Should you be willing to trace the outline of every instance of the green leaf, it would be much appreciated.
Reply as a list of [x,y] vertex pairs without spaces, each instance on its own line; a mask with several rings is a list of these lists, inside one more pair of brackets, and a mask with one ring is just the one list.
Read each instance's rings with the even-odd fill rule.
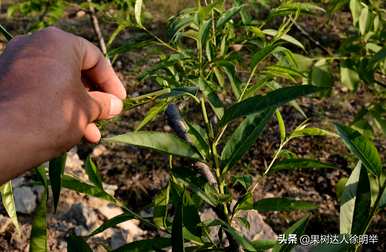
[[257,251],[266,251],[274,247],[278,242],[275,240],[253,240],[255,241],[251,241],[251,243]]
[[109,228],[112,228],[119,224],[132,219],[136,217],[133,214],[129,213],[123,213],[108,220],[104,222],[104,223],[89,234],[88,237],[93,236],[104,231]]
[[358,85],[360,81],[360,79],[359,74],[355,71],[349,68],[342,64],[340,68],[341,81],[343,85],[347,87],[349,90],[354,91],[352,90],[357,90]]
[[280,136],[281,142],[284,142],[286,138],[286,130],[284,121],[282,116],[279,110],[275,110],[277,111],[275,112],[279,127]]
[[46,188],[43,193],[41,197],[41,200],[38,206],[35,211],[32,223],[32,226],[30,238],[30,252],[47,252],[48,250],[48,239],[47,234],[48,230],[47,223],[47,201],[48,197],[47,188]]
[[142,6],[143,2],[142,0],[136,0],[135,2],[135,6],[134,10],[135,14],[135,19],[137,23],[140,27],[143,27],[141,19]]
[[16,228],[18,234],[20,234],[20,229],[17,217],[16,208],[14,200],[13,192],[12,181],[9,181],[1,186],[0,188],[2,199],[2,203],[9,217],[11,218],[12,222]]
[[191,142],[204,159],[209,157],[209,147],[208,138],[205,130],[197,124],[186,122],[188,127],[188,130],[187,135]]
[[94,163],[91,158],[91,156],[88,156],[85,163],[85,169],[90,181],[96,186],[103,190],[103,183],[98,169]]
[[294,130],[289,137],[290,139],[302,137],[307,136],[329,136],[336,137],[338,136],[334,133],[323,129],[311,127],[306,127],[307,125],[300,127],[299,127]]
[[252,176],[248,175],[244,175],[240,176],[232,176],[231,178],[233,186],[237,186],[235,185],[239,184],[246,190],[250,187],[253,181]]
[[315,63],[311,71],[311,83],[316,86],[326,88],[325,93],[324,91],[322,95],[326,96],[330,93],[330,89],[333,85],[333,76],[332,76],[330,68],[325,59],[322,59]]
[[161,238],[160,237],[152,239],[135,241],[122,246],[116,249],[111,251],[112,252],[149,252],[158,251],[170,246],[172,242],[173,241],[169,238]]
[[359,21],[359,29],[361,34],[364,35],[369,31],[371,24],[371,15],[370,11],[367,6],[366,4],[362,9],[360,14]]
[[347,184],[348,178],[346,177],[344,177],[340,179],[339,178],[338,183],[337,181],[335,188],[336,186],[336,195],[339,202],[341,201],[341,197],[343,192],[345,188],[346,182]]
[[207,98],[212,109],[218,118],[222,118],[224,111],[224,107],[222,103],[215,90],[211,87],[211,83],[207,81],[200,78],[197,83],[200,89]]
[[202,230],[200,226],[199,225],[201,222],[198,210],[189,192],[185,191],[183,195],[183,227],[184,235],[185,237],[190,239],[191,240],[195,239],[196,240],[201,241],[200,237],[202,236]]
[[268,109],[260,114],[248,116],[239,126],[230,137],[227,141],[222,152],[221,157],[221,164],[223,168],[223,174],[236,163],[249,149],[256,141],[259,136],[263,131],[266,125],[269,121],[273,115],[274,109]]
[[362,162],[365,167],[372,173],[377,176],[381,175],[382,165],[381,160],[378,152],[376,148],[373,143],[369,141],[366,137],[362,136],[359,132],[349,127],[340,124],[336,124],[336,128],[339,134],[346,145],[354,155],[358,157]]
[[[279,38],[290,43],[297,46],[302,49],[305,50],[305,49],[302,43],[293,37],[287,34],[284,34]],[[278,34],[278,31],[273,29],[266,29],[261,31],[263,32],[263,33],[268,35],[274,37]]]
[[100,188],[96,186],[82,182],[75,178],[71,176],[67,175],[63,175],[62,180],[62,185],[63,187],[71,190],[89,195],[95,197],[106,200],[110,202],[115,203],[117,202],[114,197],[104,191]]
[[190,158],[195,159],[200,159],[200,155],[192,146],[175,135],[174,134],[157,132],[151,132],[141,131],[139,132],[132,132],[120,135],[105,139],[106,141],[111,142],[124,143],[135,146],[140,147],[146,148],[173,155],[181,156]]
[[208,39],[210,33],[210,29],[212,26],[212,20],[210,19],[211,20],[204,21],[204,23],[200,26],[199,35],[198,39],[200,47],[200,50],[202,50],[204,44],[205,46]]
[[254,204],[253,208],[258,211],[260,212],[275,211],[284,211],[303,210],[310,210],[315,209],[318,207],[317,206],[309,202],[305,201],[296,200],[289,198],[265,198],[254,203]]
[[57,206],[59,201],[61,188],[62,187],[61,182],[62,175],[63,175],[67,157],[67,154],[65,153],[49,162],[49,177],[53,196],[54,210],[56,213]]
[[224,115],[222,119],[219,123],[220,128],[221,127],[233,120],[240,117],[255,113],[260,112],[268,108],[275,108],[284,104],[299,97],[311,94],[325,89],[317,87],[310,85],[301,85],[299,86],[286,87],[275,90],[269,93],[264,96],[255,96],[244,100],[231,106],[230,108],[226,109]]
[[275,48],[280,44],[276,43],[272,43],[274,44],[269,44],[262,48],[253,55],[252,60],[251,66],[252,68],[256,67],[257,64],[263,60],[270,54],[272,53]]
[[161,101],[151,108],[143,120],[140,124],[136,129],[136,131],[138,131],[144,127],[146,125],[155,119],[155,118],[158,114],[163,112],[166,108],[168,104],[168,101]]
[[[289,228],[286,230],[284,234],[285,234],[287,238],[289,234],[296,234],[297,237],[299,237],[304,234],[306,226],[308,222],[309,218],[309,216],[306,216],[298,221]],[[290,252],[292,248],[296,246],[296,244],[277,244],[272,250],[272,252]]]
[[299,12],[304,13],[311,13],[309,14],[320,12],[325,12],[325,10],[317,5],[312,3],[308,3],[296,2],[288,1],[290,2],[283,2],[279,7],[275,8],[270,11],[270,16],[271,18],[277,16],[285,16],[290,14]]
[[271,168],[271,172],[283,170],[304,169],[304,168],[309,169],[321,169],[332,168],[336,168],[336,164],[324,163],[317,160],[307,159],[285,159],[287,160],[282,160],[274,163],[274,164]]
[[83,238],[76,236],[73,234],[71,234],[67,239],[67,251],[70,252],[92,252],[91,248],[89,246],[85,241]]
[[223,26],[237,14],[238,14],[243,6],[243,5],[239,6],[238,6],[231,8],[223,13],[218,20],[216,24],[216,29],[222,29]]
[[[184,214],[183,211],[184,209],[183,204],[183,200],[184,199],[180,198],[178,204],[177,202],[176,211],[172,226],[172,251],[179,252],[184,252],[185,250],[184,245],[183,224],[183,218]],[[182,197],[184,197],[183,194]]]
[[349,178],[345,186],[345,188],[341,196],[340,201],[341,206],[340,209],[340,234],[355,234],[360,235],[364,232],[368,223],[368,219],[370,211],[371,203],[371,192],[369,179],[367,171],[364,167],[363,168],[360,161],[356,166]]
[[205,225],[210,226],[215,226],[220,225],[237,241],[245,250],[250,251],[256,251],[256,250],[252,243],[247,239],[243,236],[236,230],[228,224],[225,222],[219,219],[211,220],[211,221]]
[[362,7],[361,2],[360,0],[350,0],[350,4],[349,5],[353,20],[353,25],[357,25],[356,24],[359,20],[359,19],[361,12]]
[[168,183],[168,186],[155,196],[153,200],[153,222],[159,227],[161,227],[167,229],[168,225],[167,221],[168,213],[168,207],[170,196],[170,189],[171,185],[172,184]]

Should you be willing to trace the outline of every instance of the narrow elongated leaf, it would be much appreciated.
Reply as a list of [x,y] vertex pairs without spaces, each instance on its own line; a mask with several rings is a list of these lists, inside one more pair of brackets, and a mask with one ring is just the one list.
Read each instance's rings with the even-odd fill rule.
[[257,251],[266,251],[274,247],[278,242],[275,240],[253,240],[255,241],[251,241],[251,243]]
[[205,130],[198,125],[193,123],[186,122],[188,126],[188,131],[187,133],[189,138],[191,142],[204,159],[208,157],[209,157],[209,144],[207,140],[207,135]]
[[63,187],[71,190],[89,195],[95,197],[106,200],[113,203],[117,203],[114,197],[104,191],[100,188],[96,186],[82,182],[75,178],[71,176],[67,175],[63,175],[62,180],[62,185]]
[[[302,43],[293,37],[287,34],[285,34],[280,37],[280,39],[281,39],[297,46],[304,50],[305,49]],[[261,31],[263,32],[263,33],[271,36],[274,37],[277,35],[277,30],[271,29],[266,29]]]
[[47,192],[47,188],[46,188],[43,193],[41,197],[41,200],[38,206],[35,211],[34,216],[32,223],[32,226],[30,238],[30,252],[47,252],[48,250],[48,245],[47,228],[48,230],[47,223],[47,199],[48,197]]
[[212,19],[205,21],[204,22],[201,26],[199,31],[199,35],[198,39],[200,47],[202,48],[200,48],[202,51],[203,46],[207,44],[206,43],[208,39],[210,33],[210,29],[212,25]]
[[307,136],[329,136],[336,137],[338,136],[334,133],[327,130],[321,129],[320,128],[308,127],[302,128],[304,127],[300,127],[300,128],[295,129],[291,134],[289,138],[293,139],[294,138],[302,137]]
[[243,6],[242,4],[241,6],[237,6],[230,9],[223,13],[218,20],[216,24],[216,28],[219,29],[220,29],[232,18],[240,11]]
[[67,242],[67,251],[70,252],[92,252],[91,248],[89,246],[85,241],[83,238],[76,236],[73,234],[72,234],[68,237]]
[[272,172],[282,170],[307,169],[321,169],[336,168],[336,164],[324,163],[317,160],[307,159],[285,159],[287,160],[282,160],[274,163],[270,170]]
[[172,242],[173,241],[169,238],[153,238],[155,239],[143,240],[135,241],[131,243],[129,243],[123,246],[111,251],[112,252],[149,252],[158,251],[170,246]]
[[366,5],[363,9],[362,7],[361,13],[359,17],[359,29],[361,34],[364,35],[366,34],[369,29],[369,27],[371,24],[371,15],[370,11]]
[[284,142],[286,138],[286,130],[284,121],[282,116],[279,110],[275,110],[277,111],[275,112],[279,127],[280,137],[281,142]]
[[86,160],[85,167],[85,169],[90,181],[96,186],[103,190],[103,186],[101,177],[98,169],[94,163],[91,158],[91,156],[88,156]]
[[185,191],[184,195],[183,196],[183,226],[184,236],[186,236],[186,238],[191,237],[190,240],[194,239],[200,241],[200,237],[202,236],[202,230],[200,226],[199,225],[201,222],[198,210],[189,192]]
[[1,186],[0,188],[2,199],[2,203],[9,217],[11,218],[12,222],[16,228],[17,231],[20,235],[20,229],[17,217],[16,208],[14,200],[12,182],[10,181]]
[[265,198],[267,199],[262,199],[254,203],[253,208],[260,212],[275,211],[283,211],[304,210],[310,210],[315,209],[318,207],[317,206],[309,202],[305,201],[297,200],[289,198]]
[[124,213],[110,219],[105,222],[100,226],[90,233],[88,236],[93,236],[104,231],[109,228],[112,228],[119,224],[132,219],[136,217],[133,214],[129,213]]
[[172,228],[172,251],[179,252],[184,252],[185,250],[184,245],[183,224],[183,215],[184,217],[183,209],[184,211],[183,203],[183,199],[181,198],[178,203],[176,208],[176,212],[174,218]]
[[367,171],[361,164],[359,161],[358,164],[353,171],[346,184],[343,192],[340,199],[341,208],[340,209],[340,234],[362,234],[366,228],[371,206],[371,192],[369,179]]
[[134,11],[135,13],[135,17],[137,24],[141,27],[143,27],[141,19],[141,15],[142,9],[143,0],[136,0],[135,3],[135,7]]
[[67,156],[67,154],[65,153],[49,162],[49,176],[53,197],[54,207],[54,211],[56,211],[60,196],[61,189],[62,185],[61,184],[61,180],[64,170],[66,162]]
[[382,165],[380,157],[378,152],[374,144],[369,141],[366,137],[362,136],[359,132],[348,127],[340,124],[336,124],[336,128],[339,134],[346,145],[354,155],[358,157],[362,162],[365,167],[372,173],[377,176],[379,176],[382,169]]
[[253,55],[252,60],[252,62],[251,66],[252,68],[256,67],[257,64],[263,60],[270,54],[274,51],[274,50],[279,44],[277,43],[273,43],[275,44],[269,44],[266,46],[260,49],[257,53]]
[[169,183],[167,184],[169,185],[153,198],[153,207],[154,205],[153,212],[153,222],[159,227],[165,228],[165,230],[168,226],[167,220],[168,214],[168,207],[170,196],[170,190],[171,184]]
[[141,129],[146,125],[155,119],[156,116],[161,113],[165,110],[168,104],[168,102],[166,101],[161,101],[150,109],[143,120],[140,124],[136,129],[136,131],[139,131]]
[[360,0],[350,0],[350,4],[349,5],[353,20],[353,25],[355,26],[359,19],[361,12],[362,7],[361,2]]
[[175,135],[174,134],[157,132],[150,132],[143,131],[139,132],[131,132],[126,134],[120,135],[105,139],[106,141],[111,142],[124,143],[135,146],[140,147],[146,148],[173,155],[181,156],[190,158],[195,159],[200,159],[200,155],[192,146]]
[[[309,218],[309,216],[306,216],[295,223],[289,228],[286,230],[284,234],[285,234],[287,238],[289,234],[296,234],[297,237],[299,237],[304,234],[306,226],[308,222]],[[296,246],[296,244],[277,244],[272,250],[272,252],[287,252],[291,251],[292,248]]]
[[221,164],[223,168],[223,172],[225,172],[235,164],[249,149],[256,141],[259,136],[263,131],[266,125],[269,121],[274,113],[274,109],[269,109],[257,115],[251,115],[246,118],[238,127],[227,141],[222,152],[221,157]]
[[231,106],[230,108],[226,109],[224,115],[222,119],[219,123],[220,126],[223,126],[229,122],[237,118],[251,114],[259,112],[268,108],[275,108],[284,104],[299,97],[311,94],[325,89],[317,87],[310,85],[301,85],[299,86],[287,87],[281,88],[271,92],[264,96],[255,96],[244,100]]

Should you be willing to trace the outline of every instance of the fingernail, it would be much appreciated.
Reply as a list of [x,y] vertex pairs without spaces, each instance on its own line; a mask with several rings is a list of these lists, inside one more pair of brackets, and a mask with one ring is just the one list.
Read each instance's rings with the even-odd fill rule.
[[115,116],[121,113],[121,112],[123,108],[123,103],[120,99],[115,96],[112,95],[111,97],[110,104],[110,116]]

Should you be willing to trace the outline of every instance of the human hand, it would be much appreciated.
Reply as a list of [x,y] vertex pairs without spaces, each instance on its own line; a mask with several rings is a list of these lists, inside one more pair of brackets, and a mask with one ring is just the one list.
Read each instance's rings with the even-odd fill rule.
[[[2,142],[8,144],[10,148],[0,148],[0,165],[17,166],[19,170],[30,168],[52,158],[66,151],[79,142],[83,136],[89,141],[95,143],[99,141],[101,137],[100,133],[94,122],[99,119],[108,119],[119,114],[123,106],[122,100],[126,97],[126,92],[121,82],[108,62],[94,45],[82,38],[51,27],[29,35],[17,37],[9,42],[6,49],[0,58],[0,122],[2,129],[0,129],[0,138]],[[11,152],[18,153],[18,159],[24,160],[2,161],[8,157]]]

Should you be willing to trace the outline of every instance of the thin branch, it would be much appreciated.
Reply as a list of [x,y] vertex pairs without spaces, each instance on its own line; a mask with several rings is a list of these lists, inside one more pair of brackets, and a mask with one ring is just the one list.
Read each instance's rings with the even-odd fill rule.
[[87,0],[87,1],[89,4],[89,13],[93,28],[98,40],[99,46],[105,56],[107,55],[107,47],[101,31],[98,19],[96,15],[96,12],[91,0]]
[[311,34],[309,33],[293,19],[291,18],[292,21],[296,28],[310,41],[329,55],[332,55],[332,53],[326,48],[322,45],[321,44],[320,42],[313,38]]

